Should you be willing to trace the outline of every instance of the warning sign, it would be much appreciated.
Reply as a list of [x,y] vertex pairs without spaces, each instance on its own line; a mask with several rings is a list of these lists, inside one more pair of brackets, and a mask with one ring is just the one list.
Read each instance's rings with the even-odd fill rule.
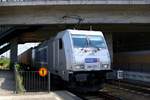
[[43,67],[39,69],[39,75],[43,77],[45,77],[48,73],[47,69]]

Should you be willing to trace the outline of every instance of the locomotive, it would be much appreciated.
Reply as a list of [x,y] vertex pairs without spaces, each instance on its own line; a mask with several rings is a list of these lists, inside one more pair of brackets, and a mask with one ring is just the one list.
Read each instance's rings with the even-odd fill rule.
[[[38,70],[40,67],[44,67],[48,69],[52,75],[50,76],[57,76],[59,79],[64,81],[67,85],[68,86],[72,88],[78,88],[81,90],[92,91],[96,91],[102,88],[104,81],[106,78],[106,73],[110,71],[111,69],[111,61],[110,56],[106,42],[102,32],[98,31],[75,30],[68,29],[66,30],[58,33],[57,36],[45,41],[34,48],[29,49],[29,54],[26,50],[26,54],[22,54],[19,56],[19,62],[23,64],[25,61],[23,62],[24,58],[25,58],[29,59],[30,56],[32,64],[30,66],[34,67],[33,68]],[[22,55],[24,55],[23,59],[21,56]],[[25,57],[25,55],[27,56],[28,54],[28,57]]]

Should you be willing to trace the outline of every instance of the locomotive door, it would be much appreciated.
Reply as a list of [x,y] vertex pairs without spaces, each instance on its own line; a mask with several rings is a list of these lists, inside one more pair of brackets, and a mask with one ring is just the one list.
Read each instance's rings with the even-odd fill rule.
[[54,49],[55,47],[54,52],[55,52],[54,55],[54,66],[55,64],[54,68],[55,66],[55,71],[59,71],[57,70],[59,66],[59,41],[57,40],[56,39],[55,44]]
[[63,46],[62,39],[59,39],[55,41],[54,49],[55,47],[54,51],[55,53],[54,54],[54,58],[55,62],[54,60],[55,65],[54,68],[55,66],[54,70],[55,68],[56,73],[63,68],[61,67],[63,64],[63,60],[61,59],[64,59],[63,56],[64,58],[63,53]]

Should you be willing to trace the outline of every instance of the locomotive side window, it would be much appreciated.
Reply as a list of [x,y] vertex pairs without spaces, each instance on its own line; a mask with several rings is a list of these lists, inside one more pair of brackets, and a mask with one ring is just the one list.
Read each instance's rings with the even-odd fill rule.
[[62,49],[63,48],[63,44],[62,39],[59,39],[59,49]]
[[43,61],[46,62],[47,62],[47,49],[44,49],[43,52]]
[[37,54],[37,60],[39,63],[40,59],[40,51],[38,51]]
[[37,58],[39,62],[47,62],[47,47],[42,47],[44,48],[39,49],[37,53]]

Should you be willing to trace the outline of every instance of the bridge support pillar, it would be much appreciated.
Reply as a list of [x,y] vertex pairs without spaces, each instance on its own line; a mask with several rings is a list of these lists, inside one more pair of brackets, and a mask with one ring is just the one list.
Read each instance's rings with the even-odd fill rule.
[[11,42],[10,53],[10,62],[11,60],[10,65],[13,70],[14,68],[14,64],[18,62],[17,54],[18,52],[18,47],[17,40],[16,42],[15,40]]
[[113,61],[113,40],[112,33],[105,33],[104,35],[107,43],[110,55],[111,59],[111,64]]

